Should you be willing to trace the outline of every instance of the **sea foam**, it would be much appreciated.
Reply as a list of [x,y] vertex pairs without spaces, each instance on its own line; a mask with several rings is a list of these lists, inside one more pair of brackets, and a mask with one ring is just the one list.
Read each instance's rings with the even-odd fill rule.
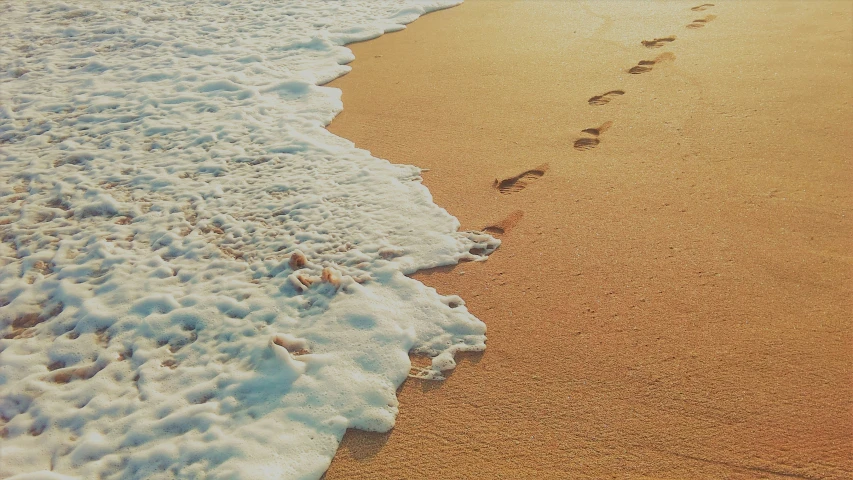
[[353,53],[342,45],[398,29],[428,11],[453,5],[456,0],[242,1],[183,2],[179,1],[3,2],[0,11],[0,341],[0,478],[318,478],[326,470],[347,427],[386,432],[398,413],[395,390],[410,373],[410,351],[432,356],[434,365],[413,374],[441,379],[441,370],[453,368],[455,352],[483,350],[485,325],[467,312],[460,298],[443,296],[405,275],[420,269],[485,258],[499,242],[480,232],[458,232],[458,221],[433,203],[416,167],[389,164],[324,129],[342,107],[339,90],[319,86],[347,72]]

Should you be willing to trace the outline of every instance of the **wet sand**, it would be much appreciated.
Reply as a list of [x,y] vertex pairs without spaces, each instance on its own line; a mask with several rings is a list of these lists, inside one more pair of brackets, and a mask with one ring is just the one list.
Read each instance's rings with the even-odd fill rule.
[[490,229],[504,244],[485,263],[467,263],[414,276],[442,293],[462,295],[470,311],[488,324],[487,352],[463,358],[445,383],[408,380],[399,391],[400,413],[394,431],[384,434],[349,431],[325,478],[853,478],[853,105],[853,2],[714,1],[715,6],[693,11],[701,2],[468,1],[461,6],[425,16],[402,31],[354,46],[353,72],[330,84],[342,89],[345,109],[328,128],[381,158],[430,169],[423,176],[437,203],[461,220],[463,229]]

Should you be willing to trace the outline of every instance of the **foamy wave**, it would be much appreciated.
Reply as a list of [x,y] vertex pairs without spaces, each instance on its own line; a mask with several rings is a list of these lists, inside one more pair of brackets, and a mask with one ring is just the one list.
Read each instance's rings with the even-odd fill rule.
[[26,478],[313,478],[324,473],[346,428],[387,431],[398,413],[395,391],[410,371],[409,351],[434,356],[433,366],[417,375],[439,379],[441,369],[452,368],[454,352],[484,349],[485,325],[468,313],[459,297],[444,297],[403,274],[465,260],[481,260],[499,244],[492,236],[458,231],[458,221],[433,203],[415,167],[389,164],[324,130],[342,107],[339,90],[317,86],[347,72],[353,54],[341,44],[375,37],[455,1],[346,1],[342,2],[298,1],[149,2],[7,3],[0,6],[0,330],[0,410],[2,444],[0,476]]

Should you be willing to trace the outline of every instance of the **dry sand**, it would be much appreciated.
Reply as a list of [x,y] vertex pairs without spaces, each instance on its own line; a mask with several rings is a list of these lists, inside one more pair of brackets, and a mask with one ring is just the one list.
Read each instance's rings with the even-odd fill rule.
[[[428,15],[400,32],[354,46],[353,72],[331,84],[342,89],[345,110],[328,128],[380,157],[429,169],[424,178],[437,203],[459,218],[464,229],[503,228],[503,245],[489,260],[415,275],[442,293],[462,295],[470,311],[488,324],[488,348],[484,355],[466,357],[445,383],[408,380],[399,392],[401,406],[396,428],[388,434],[349,431],[326,478],[853,478],[853,194],[853,3],[846,1],[720,1],[703,11],[690,11],[701,2],[467,1],[463,6]],[[492,182],[516,176],[503,184],[503,194]]]

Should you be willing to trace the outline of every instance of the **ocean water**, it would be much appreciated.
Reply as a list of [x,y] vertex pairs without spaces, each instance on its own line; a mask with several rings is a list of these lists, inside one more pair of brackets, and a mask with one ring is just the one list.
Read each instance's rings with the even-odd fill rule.
[[[483,350],[486,326],[468,313],[461,298],[443,296],[404,275],[420,269],[485,258],[499,243],[481,232],[458,232],[459,222],[433,203],[416,167],[389,164],[324,129],[342,107],[339,90],[318,86],[347,72],[353,54],[342,45],[399,29],[425,12],[454,5],[455,0],[124,1],[30,2],[15,0],[0,4],[0,422],[0,477],[21,479],[98,478],[318,478],[326,470],[346,428],[387,431],[398,413],[395,390],[410,374],[439,380],[457,352]],[[410,372],[409,351],[434,357],[431,367]]]

